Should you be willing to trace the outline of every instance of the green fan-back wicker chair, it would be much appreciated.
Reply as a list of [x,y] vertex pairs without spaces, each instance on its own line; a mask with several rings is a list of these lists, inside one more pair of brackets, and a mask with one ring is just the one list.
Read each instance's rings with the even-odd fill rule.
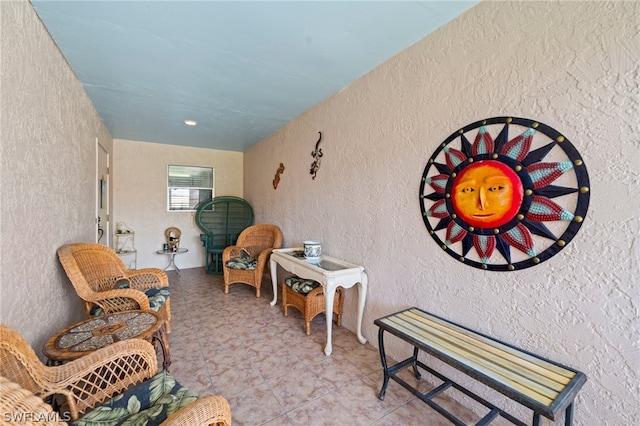
[[195,219],[198,227],[203,231],[200,238],[205,248],[205,262],[207,274],[222,274],[223,270],[221,259],[224,249],[229,246],[234,245],[241,232],[253,223],[254,215],[251,205],[244,199],[232,196],[221,196],[199,203],[196,207]]

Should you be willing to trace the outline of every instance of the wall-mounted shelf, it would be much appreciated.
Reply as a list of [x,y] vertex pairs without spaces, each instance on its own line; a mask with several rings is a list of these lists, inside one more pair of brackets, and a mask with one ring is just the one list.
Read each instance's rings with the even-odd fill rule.
[[114,241],[115,249],[116,253],[120,256],[129,269],[137,269],[137,251],[135,248],[135,233],[131,231],[130,232],[116,233],[114,235]]

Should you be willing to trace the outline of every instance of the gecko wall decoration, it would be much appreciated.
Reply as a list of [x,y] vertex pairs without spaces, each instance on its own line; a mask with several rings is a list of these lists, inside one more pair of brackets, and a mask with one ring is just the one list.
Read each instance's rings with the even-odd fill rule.
[[323,155],[322,150],[319,146],[319,145],[321,141],[321,132],[319,132],[319,138],[317,142],[316,143],[314,151],[313,150],[311,154],[314,159],[315,159],[313,163],[311,164],[310,173],[312,175],[312,179],[315,179],[317,172],[320,168],[321,160],[320,160]]
[[284,163],[280,163],[279,167],[274,177],[273,184],[274,191],[277,187],[280,181],[280,175],[284,172],[285,168],[283,164]]

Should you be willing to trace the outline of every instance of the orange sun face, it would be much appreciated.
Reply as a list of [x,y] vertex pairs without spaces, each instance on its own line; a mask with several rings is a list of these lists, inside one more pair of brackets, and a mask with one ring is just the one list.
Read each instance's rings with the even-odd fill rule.
[[523,189],[521,181],[515,172],[502,162],[491,160],[485,160],[473,164],[462,170],[454,180],[451,194],[454,210],[464,221],[470,225],[481,228],[495,228],[504,225],[513,218],[521,206],[523,199]]

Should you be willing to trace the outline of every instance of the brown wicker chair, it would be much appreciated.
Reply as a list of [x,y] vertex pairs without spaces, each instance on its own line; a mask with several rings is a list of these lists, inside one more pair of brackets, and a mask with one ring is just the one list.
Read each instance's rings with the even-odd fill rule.
[[[325,312],[325,304],[324,289],[319,283],[312,280],[305,280],[294,276],[286,279],[282,286],[282,299],[284,316],[288,316],[288,307],[295,307],[303,314],[305,322],[305,330],[307,335],[310,335],[310,322],[318,315]],[[338,287],[335,294],[333,308],[333,312],[336,316],[336,323],[339,327],[341,323],[342,310],[344,295],[342,287]],[[314,288],[307,286],[303,286],[299,289],[294,283],[293,288],[289,285],[296,281],[312,283]]]
[[260,292],[263,276],[272,250],[282,247],[282,232],[278,226],[269,224],[261,224],[248,227],[240,233],[235,246],[226,247],[223,252],[224,293],[228,293],[230,284],[243,283],[255,287],[256,291],[256,297],[260,297]]
[[[171,333],[170,319],[171,321],[169,290],[169,281],[166,273],[158,268],[149,268],[134,270],[129,270],[122,260],[113,249],[100,244],[82,243],[74,243],[60,247],[57,252],[60,261],[67,275],[74,287],[78,295],[82,300],[88,317],[108,313],[132,310],[156,310],[166,321],[166,332]],[[150,299],[146,293],[154,292],[159,289],[163,289]]]
[[[7,326],[0,324],[0,376],[45,400],[55,397],[62,400],[60,406],[61,418],[75,421],[85,416],[91,416],[92,410],[98,406],[104,407],[112,399],[126,392],[125,396],[142,388],[161,374],[163,379],[168,382],[176,381],[165,372],[158,373],[156,354],[152,344],[140,339],[131,339],[118,342],[61,366],[49,367],[40,362],[33,350],[16,331]],[[223,396],[211,396],[201,397],[182,398],[189,403],[178,409],[164,407],[162,413],[169,417],[161,424],[166,425],[231,425],[231,416],[229,404]],[[12,395],[11,402],[2,397],[2,412],[11,409],[4,404],[9,404],[17,410],[48,412],[41,402],[32,398],[22,390],[11,385],[7,385],[11,391],[6,392]],[[109,413],[109,409],[100,408],[100,415]],[[121,398],[126,404],[129,399]],[[168,399],[162,396],[159,400]]]

